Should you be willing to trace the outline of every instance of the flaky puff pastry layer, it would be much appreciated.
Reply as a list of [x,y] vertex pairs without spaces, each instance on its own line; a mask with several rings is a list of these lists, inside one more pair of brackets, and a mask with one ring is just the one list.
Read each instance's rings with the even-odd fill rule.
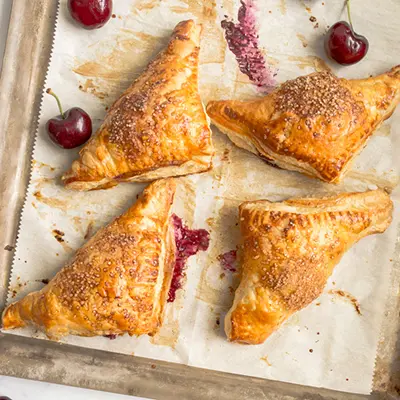
[[106,188],[116,185],[119,181],[150,181],[156,179],[202,172],[211,168],[214,151],[208,120],[198,92],[198,69],[201,26],[196,24],[191,19],[178,24],[174,30],[168,45],[114,104],[108,112],[104,121],[100,128],[80,152],[78,160],[74,161],[71,168],[62,178],[67,188],[82,191]]
[[42,290],[30,294],[21,300],[9,306],[3,313],[3,329],[11,329],[32,325],[44,331],[48,337],[55,340],[70,334],[84,336],[109,335],[120,335],[126,333],[130,335],[155,334],[162,323],[163,311],[171,281],[175,257],[175,244],[173,226],[170,220],[170,212],[175,192],[175,182],[171,179],[157,181],[148,187],[136,203],[127,212],[99,231],[77,252],[75,256]]
[[252,101],[211,101],[206,108],[213,123],[238,146],[254,153],[273,165],[281,168],[300,172],[327,182],[338,183],[351,165],[351,161],[362,151],[368,139],[377,127],[392,114],[400,100],[400,65],[386,73],[372,78],[357,80],[340,79],[329,72],[321,72],[299,77],[283,84],[266,97]]
[[295,199],[279,203],[272,203],[266,200],[242,203],[239,208],[240,224],[243,241],[243,260],[241,282],[235,293],[234,302],[225,319],[225,331],[229,340],[249,344],[261,344],[290,316],[308,305],[320,295],[335,266],[347,250],[360,239],[371,234],[384,232],[391,222],[393,206],[389,197],[385,192],[379,190],[360,193],[342,194],[334,197],[318,199],[311,198]]

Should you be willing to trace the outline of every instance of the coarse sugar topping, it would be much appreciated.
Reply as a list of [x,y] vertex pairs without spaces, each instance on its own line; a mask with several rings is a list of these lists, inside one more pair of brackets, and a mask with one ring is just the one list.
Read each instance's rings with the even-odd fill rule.
[[356,113],[361,111],[360,107],[356,102],[349,89],[342,85],[339,79],[330,72],[322,72],[300,77],[293,80],[288,81],[281,86],[277,93],[277,109],[283,112],[293,112],[299,116],[312,118],[322,116],[329,118],[350,110]]

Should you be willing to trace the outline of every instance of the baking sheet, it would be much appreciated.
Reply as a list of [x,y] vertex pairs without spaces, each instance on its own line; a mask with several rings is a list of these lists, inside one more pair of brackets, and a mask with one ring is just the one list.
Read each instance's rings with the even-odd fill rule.
[[[187,221],[197,227],[207,227],[213,231],[213,245],[208,255],[203,254],[196,260],[191,260],[185,297],[168,310],[165,328],[153,344],[146,338],[120,338],[112,342],[102,338],[94,339],[70,338],[69,343],[161,359],[245,374],[356,392],[367,392],[370,387],[376,346],[390,268],[390,261],[398,220],[392,224],[392,231],[381,236],[368,238],[351,250],[338,267],[330,284],[355,296],[360,303],[363,315],[358,325],[353,306],[327,294],[315,303],[314,319],[309,307],[292,320],[263,346],[250,348],[226,343],[217,321],[225,313],[230,301],[230,276],[220,280],[221,271],[216,256],[236,245],[235,214],[240,201],[255,198],[283,199],[289,196],[344,190],[362,190],[377,185],[392,188],[397,184],[398,167],[391,159],[391,149],[394,143],[396,116],[374,137],[341,188],[329,186],[292,173],[272,169],[253,157],[232,146],[222,137],[215,137],[219,155],[216,160],[216,169],[208,175],[182,179],[182,184],[189,193],[189,207],[181,208],[178,200],[176,207]],[[192,15],[206,24],[202,51],[201,88],[203,99],[258,95],[238,71],[233,57],[226,51],[218,21],[226,13],[234,16],[239,5],[210,8],[202,4],[132,2],[132,4],[116,5],[116,18],[100,32],[86,33],[73,27],[68,20],[63,2],[48,82],[68,106],[80,105],[100,120],[104,113],[104,108],[129,82],[157,49],[161,48],[175,23]],[[59,269],[74,249],[84,243],[84,236],[111,219],[131,203],[143,185],[123,185],[109,191],[80,194],[63,191],[56,178],[69,165],[71,154],[57,149],[45,139],[43,128],[44,121],[55,114],[55,105],[46,98],[42,113],[31,184],[23,216],[11,285],[11,298],[15,290],[15,299],[41,285],[37,280],[49,277]],[[299,40],[299,47],[284,53],[271,43],[263,43],[269,56],[279,61],[278,81],[312,70],[315,60],[307,63],[309,54],[315,54],[316,49],[304,48]],[[271,10],[260,10],[258,20],[272,22],[271,29],[288,22],[295,12],[304,12],[304,22],[308,21],[308,11],[297,2],[285,10],[271,2],[272,18],[265,14]],[[311,42],[322,33],[310,23],[312,32],[305,23],[303,34]],[[379,69],[370,64],[365,70],[379,72],[395,64],[396,60],[379,61]],[[57,243],[52,232],[55,228],[65,232],[65,243]],[[217,38],[221,52],[209,45],[210,31]],[[261,23],[261,39],[274,36]],[[346,76],[362,76],[368,73],[359,67]],[[316,5],[312,10],[319,21],[324,20]],[[340,10],[332,6],[327,14],[336,16]],[[375,31],[389,29],[383,22]],[[156,20],[164,15],[163,25],[158,26]],[[298,65],[288,57],[296,57],[302,60]],[[394,14],[397,6],[389,2]],[[325,339],[315,339],[310,330],[316,335]],[[370,55],[383,58],[383,54]],[[307,369],[301,368],[306,361]]]

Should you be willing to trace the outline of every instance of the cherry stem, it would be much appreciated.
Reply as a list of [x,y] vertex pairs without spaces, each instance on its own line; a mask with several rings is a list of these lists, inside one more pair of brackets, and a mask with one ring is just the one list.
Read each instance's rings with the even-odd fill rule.
[[350,4],[350,0],[347,0],[346,2],[348,17],[350,25],[352,29],[353,30],[354,30],[353,27],[351,16]]
[[62,119],[66,119],[65,118],[62,107],[61,103],[57,95],[56,95],[50,88],[46,90],[46,94],[47,93],[51,95],[56,99],[58,106]]

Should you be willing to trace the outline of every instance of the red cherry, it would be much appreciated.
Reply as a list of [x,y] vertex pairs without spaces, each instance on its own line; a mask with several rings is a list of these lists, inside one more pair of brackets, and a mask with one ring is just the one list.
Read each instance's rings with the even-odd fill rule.
[[83,109],[76,107],[72,108],[63,113],[60,102],[58,98],[51,89],[47,89],[47,92],[56,98],[61,114],[49,120],[46,124],[46,129],[51,140],[59,146],[66,149],[71,149],[79,146],[85,143],[90,137],[92,133],[92,122],[90,117]]
[[332,26],[325,37],[325,51],[330,58],[343,65],[350,65],[358,62],[365,57],[368,51],[369,43],[365,37],[356,33],[353,28],[350,9],[350,0],[346,0],[347,11],[349,22],[343,21],[338,22]]
[[91,30],[99,28],[103,26],[107,23],[110,18],[112,14],[112,0],[68,0],[68,8],[71,15],[83,28]]
[[328,32],[325,39],[325,49],[328,56],[340,64],[345,65],[350,65],[358,62],[364,58],[368,51],[369,43],[365,37],[354,32],[350,24],[344,21],[340,21],[333,25]]

